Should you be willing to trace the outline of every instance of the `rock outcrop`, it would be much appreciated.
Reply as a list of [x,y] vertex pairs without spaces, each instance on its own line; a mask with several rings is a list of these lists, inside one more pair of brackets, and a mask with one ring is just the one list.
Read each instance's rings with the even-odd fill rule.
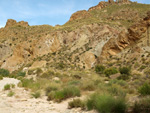
[[72,14],[72,16],[71,16],[69,21],[71,21],[81,19],[87,18],[91,16],[89,12],[85,10],[81,10],[83,11],[74,12],[76,13]]
[[21,21],[17,23],[17,21],[12,19],[8,19],[6,24],[5,27],[5,28],[14,27],[12,26],[17,26],[28,27],[29,26],[28,22]]
[[122,31],[118,37],[111,38],[103,47],[102,53],[100,57],[101,60],[110,57],[108,56],[116,55],[126,48],[131,46],[136,45],[136,43],[140,40],[145,37],[145,41],[141,43],[144,43],[145,46],[147,43],[147,39],[148,41],[147,36],[148,29],[150,26],[150,15],[148,14],[146,18],[142,19],[144,20],[139,22],[139,23],[132,26],[128,29],[128,33],[126,33]]
[[[105,7],[108,6],[108,3],[106,2],[101,1],[103,2],[98,2],[100,3],[96,6],[89,8],[88,12],[89,11],[100,9],[105,8]],[[111,1],[112,3],[112,0]]]

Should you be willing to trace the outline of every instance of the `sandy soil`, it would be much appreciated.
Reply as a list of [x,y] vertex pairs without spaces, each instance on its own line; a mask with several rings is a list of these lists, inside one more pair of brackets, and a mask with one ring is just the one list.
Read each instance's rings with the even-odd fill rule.
[[[68,102],[72,100],[73,99],[69,99],[61,103],[55,103],[51,101],[49,102],[47,101],[45,96],[42,97],[37,99],[31,98],[31,96],[30,92],[25,90],[22,88],[17,87],[18,82],[19,84],[19,80],[18,80],[11,78],[5,78],[2,80],[0,80],[0,113],[97,113],[94,111],[83,111],[80,109],[68,109]],[[16,94],[12,97],[8,97],[7,95],[9,91],[4,91],[3,88],[5,84],[15,84],[17,86],[14,89],[10,89]]]

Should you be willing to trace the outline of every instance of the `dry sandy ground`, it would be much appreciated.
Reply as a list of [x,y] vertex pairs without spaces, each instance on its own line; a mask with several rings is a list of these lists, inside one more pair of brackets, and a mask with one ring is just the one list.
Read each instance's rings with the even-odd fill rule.
[[[42,97],[37,99],[31,98],[31,96],[30,92],[25,90],[22,88],[17,87],[18,82],[19,84],[19,80],[18,80],[11,78],[5,78],[2,80],[0,80],[0,113],[97,113],[94,111],[83,111],[79,109],[68,109],[68,102],[72,100],[72,99],[67,100],[61,103],[48,102],[45,96]],[[16,93],[15,94],[13,97],[8,97],[7,95],[9,91],[4,91],[3,88],[5,84],[15,84],[16,86],[12,91]]]

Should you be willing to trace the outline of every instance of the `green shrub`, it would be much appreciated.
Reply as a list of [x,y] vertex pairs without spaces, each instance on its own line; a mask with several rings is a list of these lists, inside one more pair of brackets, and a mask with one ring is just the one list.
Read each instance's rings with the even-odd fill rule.
[[150,113],[150,98],[148,97],[141,100],[137,101],[136,101],[133,107],[133,113]]
[[48,78],[52,77],[55,73],[53,71],[49,70],[48,71],[44,73],[39,77],[44,78]]
[[4,87],[4,90],[10,90],[11,86],[10,84],[6,84]]
[[111,94],[115,96],[119,96],[120,97],[125,98],[126,94],[126,93],[122,88],[117,85],[113,85],[106,90]]
[[105,70],[104,73],[108,78],[111,74],[112,75],[118,73],[117,69],[115,68],[109,68]]
[[96,94],[92,95],[87,101],[87,105],[86,103],[88,110],[95,109],[99,112],[102,113],[125,113],[127,107],[124,99],[120,98],[115,98],[109,95],[103,95]]
[[80,91],[77,87],[71,86],[69,87],[67,87],[59,91],[51,91],[48,95],[48,99],[46,100],[54,100],[58,102],[62,102],[61,101],[71,97],[80,96]]
[[7,94],[8,97],[12,97],[15,93],[11,91]]
[[121,74],[125,75],[123,74],[127,75],[130,75],[130,68],[128,67],[123,67],[119,68],[120,75]]
[[31,94],[34,98],[38,98],[42,95],[41,94],[40,92],[36,92]]
[[23,72],[21,71],[16,74],[19,76],[25,77],[26,73],[27,72]]
[[3,80],[3,76],[0,76],[0,80]]
[[58,90],[58,87],[54,86],[48,86],[45,90],[46,92],[46,96],[48,96],[48,95],[51,91],[55,91]]
[[68,84],[69,85],[80,85],[80,81],[74,80],[73,81],[69,81]]
[[122,74],[116,79],[121,80],[128,80],[130,77],[131,76],[126,74]]
[[96,65],[95,67],[95,71],[96,73],[100,73],[100,74],[104,72],[105,68],[103,65]]
[[142,95],[150,95],[150,84],[146,83],[144,84],[139,88],[138,92]]
[[123,80],[119,80],[115,79],[114,80],[110,80],[108,85],[117,84],[121,86],[126,86],[127,84],[127,82]]
[[68,107],[71,108],[79,108],[79,107],[83,109],[85,109],[85,103],[79,99],[73,99],[73,101],[71,101],[68,103]]
[[[81,89],[84,90],[88,91],[92,91],[96,89],[96,87],[94,83],[95,82],[86,81],[81,85]],[[86,82],[86,83],[85,84],[85,82]]]
[[0,75],[2,75],[4,77],[9,76],[9,74],[10,74],[8,70],[4,69],[0,69]]

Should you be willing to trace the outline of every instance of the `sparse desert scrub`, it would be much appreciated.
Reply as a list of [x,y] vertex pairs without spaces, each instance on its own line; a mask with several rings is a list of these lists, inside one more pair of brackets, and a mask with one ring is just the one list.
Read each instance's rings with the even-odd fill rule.
[[95,68],[95,72],[101,74],[104,72],[105,68],[105,66],[101,65],[96,65]]
[[61,85],[57,83],[54,83],[54,82],[50,84],[46,87],[45,92],[45,93],[47,97],[49,93],[53,91],[58,91],[56,90],[60,89]]
[[31,97],[38,98],[41,96],[41,93],[38,91],[35,92],[31,94],[33,96]]
[[93,81],[85,80],[87,81],[83,81],[80,87],[81,87],[82,90],[88,91],[92,91],[96,89],[96,87],[94,83],[94,81]]
[[118,73],[118,70],[116,68],[112,67],[112,68],[105,69],[104,74],[108,77],[111,75]]
[[150,95],[150,84],[146,83],[144,84],[140,87],[138,91],[140,94],[145,96],[146,95]]
[[12,97],[15,93],[13,91],[8,91],[10,92],[6,95],[9,97]]
[[150,97],[145,97],[147,98],[144,98],[138,101],[136,101],[133,107],[133,113],[150,113]]
[[123,67],[119,68],[119,70],[120,74],[125,75],[130,75],[131,71],[132,70],[128,67]]
[[87,100],[86,105],[89,111],[90,110],[95,109],[100,113],[125,113],[126,111],[127,106],[125,100],[122,98],[114,98],[113,96],[106,94],[98,94],[96,93],[94,94]]
[[7,84],[4,86],[4,90],[10,90],[11,89],[11,85],[9,84]]
[[6,77],[10,75],[9,71],[5,69],[0,69],[0,75],[4,77]]
[[77,87],[73,86],[70,86],[66,87],[61,90],[57,91],[53,91],[48,94],[48,100],[53,100],[58,102],[62,102],[61,101],[71,97],[80,96],[80,91]]
[[68,108],[79,108],[79,107],[83,109],[85,109],[85,102],[80,99],[74,99],[68,103]]
[[17,74],[17,76],[20,76],[25,77],[26,73],[26,72],[19,71]]
[[0,76],[0,80],[3,80],[3,76]]

